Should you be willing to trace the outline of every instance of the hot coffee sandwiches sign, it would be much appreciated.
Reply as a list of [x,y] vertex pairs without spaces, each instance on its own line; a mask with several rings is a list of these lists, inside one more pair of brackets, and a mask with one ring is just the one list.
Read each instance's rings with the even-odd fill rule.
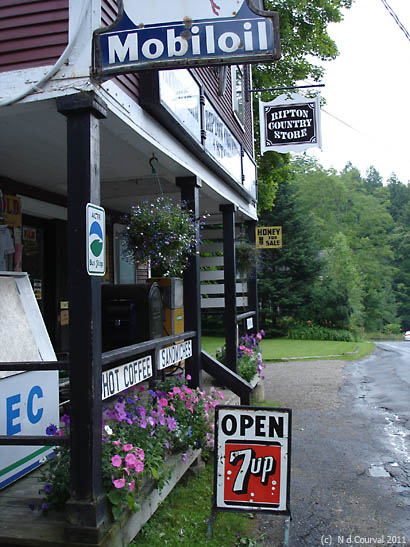
[[320,114],[320,96],[310,99],[297,94],[282,95],[270,102],[261,102],[259,107],[261,130],[261,153],[271,150],[283,153],[294,151],[299,152],[312,147],[321,147]]
[[107,78],[119,73],[132,72],[142,69],[177,68],[215,64],[249,63],[274,60],[280,58],[279,43],[279,25],[277,12],[264,11],[264,0],[197,0],[189,2],[185,0],[119,0],[119,16],[113,24],[94,33],[94,74],[101,78]]

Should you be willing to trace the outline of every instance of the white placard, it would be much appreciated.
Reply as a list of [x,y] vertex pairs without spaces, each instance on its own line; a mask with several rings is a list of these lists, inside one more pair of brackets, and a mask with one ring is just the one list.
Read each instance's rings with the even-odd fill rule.
[[159,353],[158,369],[162,370],[168,367],[176,364],[192,356],[192,341],[188,340],[168,347],[162,348]]
[[102,400],[106,399],[122,391],[146,380],[152,376],[152,360],[150,355],[120,366],[106,371],[102,373]]

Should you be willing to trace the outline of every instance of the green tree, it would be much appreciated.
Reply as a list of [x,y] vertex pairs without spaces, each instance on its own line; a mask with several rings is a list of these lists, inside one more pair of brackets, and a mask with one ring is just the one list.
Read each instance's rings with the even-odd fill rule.
[[321,278],[315,284],[312,301],[312,317],[315,322],[324,326],[331,326],[337,328],[357,329],[363,322],[363,295],[362,280],[355,264],[353,253],[348,244],[346,236],[339,232],[335,237],[330,248],[323,253],[324,266]]
[[259,226],[283,226],[283,245],[281,249],[269,249],[261,251],[259,261],[258,284],[261,326],[270,334],[274,335],[283,332],[286,321],[289,317],[299,320],[308,319],[309,307],[313,285],[320,272],[320,261],[318,253],[316,228],[311,218],[302,207],[296,195],[296,186],[287,182],[282,182],[278,188],[274,207],[269,211],[263,211],[259,220]]
[[[269,0],[265,2],[266,8],[278,12],[280,29],[281,59],[272,63],[256,64],[252,66],[253,89],[264,89],[295,86],[298,81],[310,78],[316,82],[320,81],[325,69],[314,62],[317,60],[328,61],[336,58],[338,51],[336,44],[330,37],[327,30],[329,23],[341,22],[343,18],[342,10],[351,6],[352,0],[322,0],[315,2],[308,0]],[[258,207],[259,211],[268,210],[272,207],[277,189],[279,184],[291,180],[290,165],[290,155],[273,152],[269,152],[261,156],[259,150],[258,96],[253,93],[255,120],[255,147],[258,166],[259,194],[259,200]],[[262,92],[261,98],[266,101],[271,100],[283,92]]]
[[377,188],[374,193],[369,193],[365,182],[356,168],[349,164],[339,174],[333,170],[326,170],[316,162],[312,162],[302,157],[295,160],[296,183],[302,203],[312,214],[321,232],[320,239],[321,249],[330,249],[336,236],[339,232],[343,234],[352,253],[354,265],[362,280],[363,296],[362,302],[364,307],[362,316],[363,326],[369,330],[377,330],[387,323],[394,322],[396,311],[392,285],[394,275],[393,252],[391,242],[394,224],[389,208],[389,203],[382,188]]

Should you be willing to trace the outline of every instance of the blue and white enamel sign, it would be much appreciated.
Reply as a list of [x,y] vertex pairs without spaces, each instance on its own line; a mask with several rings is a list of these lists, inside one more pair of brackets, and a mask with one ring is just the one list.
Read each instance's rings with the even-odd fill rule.
[[103,276],[105,273],[105,213],[104,209],[94,204],[88,203],[86,207],[86,249],[87,271],[89,275]]
[[177,68],[218,64],[250,63],[274,60],[280,58],[279,41],[279,26],[277,13],[263,10],[263,0],[152,0],[145,2],[134,0],[120,0],[119,16],[111,26],[96,31],[94,35],[94,74],[101,78],[107,78],[119,73],[132,72],[143,69],[154,69]]

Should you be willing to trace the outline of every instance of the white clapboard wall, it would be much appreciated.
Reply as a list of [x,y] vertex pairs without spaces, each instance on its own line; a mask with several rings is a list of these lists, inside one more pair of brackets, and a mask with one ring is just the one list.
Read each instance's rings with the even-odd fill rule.
[[[201,232],[200,259],[201,301],[201,309],[210,310],[221,310],[225,308],[224,287],[223,232],[222,227],[213,225],[207,225]],[[247,292],[247,285],[246,281],[241,281],[237,275],[236,292],[237,295],[236,302],[238,308],[247,307],[248,303]]]

